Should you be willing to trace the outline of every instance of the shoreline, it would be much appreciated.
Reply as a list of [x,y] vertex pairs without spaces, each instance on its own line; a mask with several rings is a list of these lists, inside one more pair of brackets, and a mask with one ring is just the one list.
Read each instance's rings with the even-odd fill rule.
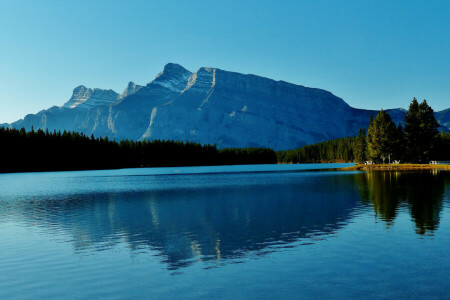
[[423,170],[439,170],[450,171],[450,164],[435,164],[437,165],[431,164],[376,164],[370,165],[356,164],[358,165],[337,169],[343,171],[400,171]]

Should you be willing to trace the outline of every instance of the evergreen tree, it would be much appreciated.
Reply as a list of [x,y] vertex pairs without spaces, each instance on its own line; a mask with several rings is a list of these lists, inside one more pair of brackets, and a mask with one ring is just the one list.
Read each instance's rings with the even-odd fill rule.
[[367,145],[369,157],[375,161],[383,160],[383,164],[387,158],[390,162],[394,150],[396,131],[396,127],[389,114],[382,109],[379,114],[373,120],[369,126],[367,137]]
[[[67,131],[50,133],[49,131],[40,129],[27,132],[23,129],[19,130],[0,127],[0,173],[5,172],[47,171],[64,170],[81,170],[165,166],[212,165],[235,164],[252,164],[277,163],[276,153],[271,149],[261,148],[232,148],[218,150],[215,145],[204,145],[188,142],[160,141],[122,141],[118,143],[102,137],[96,138],[92,135],[88,137],[82,133]],[[34,155],[28,154],[31,148]]]
[[368,145],[368,141],[372,139],[372,131],[368,130],[372,127],[373,121],[373,116],[374,115],[370,114],[369,124],[366,136],[366,151],[365,155],[366,159],[367,159],[371,158],[371,154],[370,156]]
[[433,110],[427,103],[425,99],[420,105],[415,97],[410,105],[409,109],[405,116],[405,138],[407,149],[407,155],[409,160],[413,162],[424,162],[428,161],[436,144],[436,139],[438,134],[438,130],[439,125],[434,116]]
[[425,162],[430,160],[435,146],[437,141],[437,137],[439,133],[438,128],[439,128],[439,124],[435,118],[433,109],[427,104],[426,100],[422,100],[424,101],[419,105],[421,125],[420,130],[420,136],[423,148],[421,149],[422,153],[422,158]]
[[354,152],[355,160],[360,163],[364,162],[366,159],[366,133],[365,129],[359,129],[357,138],[356,139],[355,148]]
[[401,124],[399,124],[396,130],[395,134],[393,138],[393,157],[398,160],[404,160],[405,158],[405,153],[404,155],[405,149],[405,141],[403,128]]
[[276,152],[278,162],[287,163],[307,163],[330,162],[350,162],[355,161],[354,155],[357,137],[348,137],[344,138],[336,139],[310,145],[307,145],[297,149],[284,151],[280,151]]
[[420,126],[421,120],[420,122],[419,104],[416,98],[414,98],[411,103],[407,112],[406,113],[404,121],[405,127],[404,129],[405,133],[405,138],[407,150],[407,159],[411,161],[415,161],[420,155]]

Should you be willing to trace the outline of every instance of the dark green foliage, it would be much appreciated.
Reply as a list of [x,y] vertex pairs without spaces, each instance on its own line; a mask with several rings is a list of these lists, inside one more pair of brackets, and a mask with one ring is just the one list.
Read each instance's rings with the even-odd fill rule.
[[405,127],[404,129],[408,160],[412,162],[426,162],[431,159],[437,144],[438,129],[439,125],[434,116],[433,110],[427,103],[425,99],[420,105],[415,97],[410,105],[409,109],[405,116]]
[[264,148],[226,148],[224,149],[218,150],[218,155],[219,153],[221,163],[226,165],[231,164],[249,164],[272,163],[277,163],[277,157],[275,153],[272,149]]
[[404,132],[405,130],[405,136],[407,155],[407,159],[412,161],[416,159],[420,160],[419,158],[421,150],[420,149],[420,122],[421,124],[419,113],[419,104],[416,98],[414,98],[409,107],[409,109],[406,113],[404,121],[405,125]]
[[[275,152],[279,163],[303,163],[326,162],[363,162],[357,160],[356,155],[358,152],[358,142],[359,136],[355,137],[350,137],[332,140],[312,145],[308,145],[298,149],[285,151],[281,151]],[[446,161],[450,161],[450,133],[441,132],[438,136],[433,156],[435,160]],[[403,161],[403,153],[405,150],[402,127],[398,126],[396,131],[397,137],[394,149],[395,157],[392,155],[392,159]]]
[[394,159],[397,160],[404,161],[406,157],[405,150],[405,136],[404,132],[403,127],[400,123],[396,129],[395,134],[393,138],[393,151]]
[[[383,158],[393,160],[399,160],[403,161],[407,160],[407,144],[405,134],[401,123],[397,128],[387,112],[381,111],[374,120],[371,115],[369,123],[369,130],[366,136],[364,128],[359,130],[358,136],[332,140],[312,145],[308,145],[298,149],[285,151],[280,151],[276,152],[277,159],[279,163],[304,163],[327,162],[363,162],[367,159],[382,160]],[[419,147],[424,154],[428,153],[435,160],[445,161],[450,160],[450,134],[443,131],[426,144]],[[423,109],[427,112],[421,120],[428,120],[426,126],[422,125],[428,133],[428,137],[431,136],[435,127],[434,118],[430,115],[431,108],[426,108],[425,104]],[[410,131],[410,144],[413,139],[418,144],[420,139]],[[408,147],[414,149],[415,144],[411,144]],[[419,105],[416,100],[417,105],[411,104],[419,109]],[[372,143],[371,149],[368,147],[369,141]],[[420,121],[417,128],[420,128]]]
[[397,160],[415,162],[426,162],[430,159],[443,161],[450,160],[450,133],[441,132],[439,135],[437,129],[439,125],[435,119],[433,111],[424,100],[420,105],[414,97],[405,118],[405,128],[400,124],[397,128],[387,112],[381,110],[374,120],[371,114],[367,136],[364,129],[360,129],[357,137],[343,138],[306,146],[295,150],[281,151],[276,152],[278,163],[337,162],[341,161],[350,162],[355,161],[360,163],[370,159],[377,162]]
[[450,132],[445,133],[443,130],[437,137],[436,146],[433,150],[433,155],[434,159],[444,161],[450,161]]
[[346,138],[336,139],[312,145],[308,145],[298,149],[293,150],[281,151],[276,152],[278,162],[283,163],[304,163],[327,162],[350,162],[355,160],[354,153],[354,149],[357,142],[357,137],[348,137]]
[[367,160],[366,157],[367,150],[366,133],[365,129],[359,129],[358,134],[355,145],[354,152],[354,158],[357,162],[361,163]]
[[398,159],[395,154],[395,149],[399,142],[398,139],[401,138],[397,136],[399,132],[395,124],[392,120],[389,114],[382,109],[378,114],[373,121],[371,120],[368,130],[368,133],[366,138],[367,142],[368,155],[371,160],[378,161],[382,160],[384,164],[386,159],[391,160],[391,158]]
[[81,170],[144,167],[172,166],[216,165],[231,164],[251,164],[276,163],[275,151],[269,149],[253,148],[217,150],[216,145],[203,145],[196,143],[168,141],[123,141],[119,143],[103,138],[90,137],[74,132],[56,132],[50,133],[40,130],[27,132],[23,129],[19,130],[0,128],[0,172],[54,171],[59,170]]

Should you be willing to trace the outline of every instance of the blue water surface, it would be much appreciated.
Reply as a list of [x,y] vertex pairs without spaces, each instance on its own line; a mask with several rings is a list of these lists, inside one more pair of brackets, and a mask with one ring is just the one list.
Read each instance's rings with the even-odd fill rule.
[[318,299],[438,299],[449,298],[450,251],[450,172],[348,172],[326,170],[346,165],[270,165],[136,169],[97,171],[0,174],[0,299],[133,298],[166,299]]

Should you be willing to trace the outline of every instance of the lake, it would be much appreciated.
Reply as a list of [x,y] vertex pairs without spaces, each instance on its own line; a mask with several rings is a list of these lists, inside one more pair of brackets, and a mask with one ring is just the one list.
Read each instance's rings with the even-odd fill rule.
[[326,170],[344,165],[330,164],[310,164],[306,165],[273,165],[132,169],[97,171],[0,174],[0,299],[37,299],[94,298],[209,299],[213,298],[236,299],[441,299],[450,297],[450,172],[347,172]]

